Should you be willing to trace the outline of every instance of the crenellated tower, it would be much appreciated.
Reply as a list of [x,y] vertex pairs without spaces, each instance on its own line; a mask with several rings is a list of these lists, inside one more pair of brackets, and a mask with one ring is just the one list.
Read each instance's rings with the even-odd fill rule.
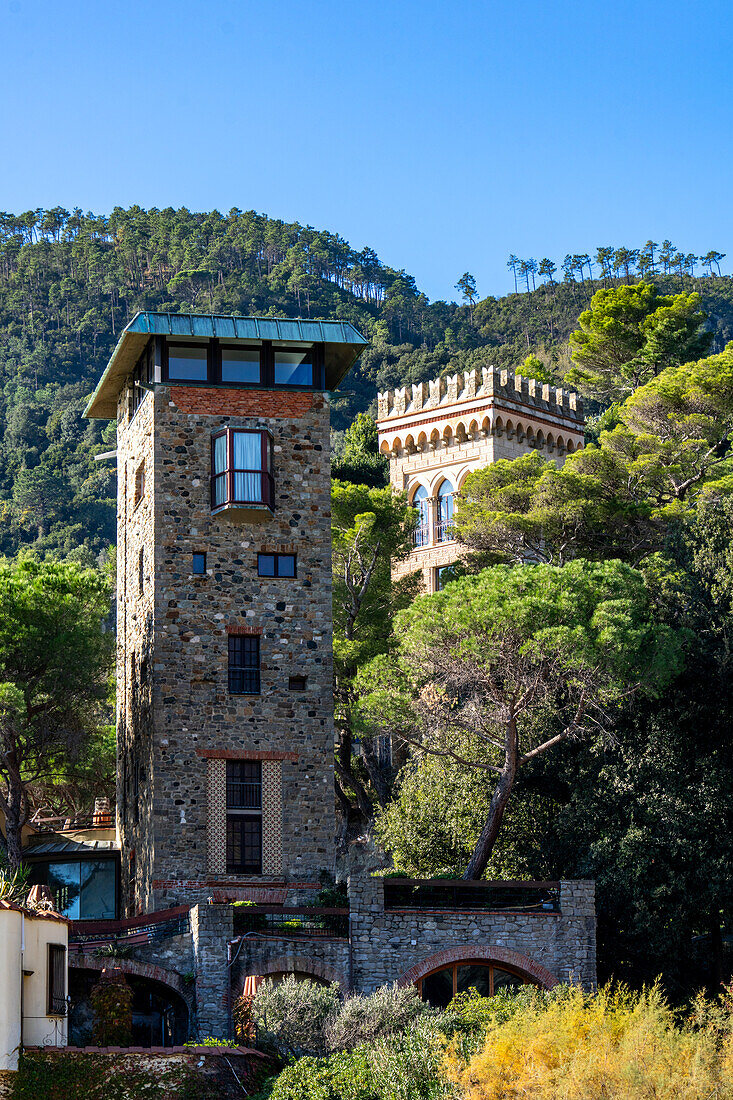
[[501,459],[513,459],[534,449],[559,463],[584,445],[584,422],[582,398],[572,391],[548,385],[490,366],[382,392],[378,396],[378,424],[380,451],[390,457],[390,484],[407,495],[420,514],[412,555],[395,569],[395,577],[421,570],[426,592],[439,590],[443,573],[457,559],[457,548],[452,533],[453,499],[469,472]]

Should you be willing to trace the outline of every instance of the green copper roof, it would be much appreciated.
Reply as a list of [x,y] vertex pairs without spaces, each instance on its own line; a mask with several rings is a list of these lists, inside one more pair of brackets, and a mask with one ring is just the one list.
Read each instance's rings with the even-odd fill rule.
[[111,419],[116,416],[117,398],[127,376],[134,367],[151,335],[215,338],[230,341],[274,341],[289,345],[323,343],[325,348],[326,387],[335,389],[369,342],[347,321],[313,320],[204,314],[180,314],[140,311],[124,329],[104,372],[85,410],[85,416]]

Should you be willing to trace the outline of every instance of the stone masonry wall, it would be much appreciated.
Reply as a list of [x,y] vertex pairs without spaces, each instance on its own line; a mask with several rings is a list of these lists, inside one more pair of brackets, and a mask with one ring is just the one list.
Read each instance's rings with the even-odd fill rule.
[[383,879],[363,876],[348,882],[352,919],[353,985],[360,991],[369,992],[384,984],[406,979],[414,982],[426,971],[452,961],[486,959],[507,963],[546,985],[561,981],[578,981],[588,988],[596,982],[594,883],[583,881],[561,883],[560,913],[524,914],[493,913],[473,910],[385,910]]
[[[152,698],[151,691],[154,636],[155,583],[154,548],[155,486],[154,475],[154,409],[152,397],[146,396],[130,420],[130,390],[128,386],[119,397],[117,461],[118,472],[117,633],[117,824],[123,856],[121,864],[121,896],[123,913],[130,916],[149,907],[153,860],[153,803],[154,773]],[[133,867],[135,882],[129,882]]]
[[390,456],[390,482],[397,491],[405,491],[410,502],[420,485],[428,491],[429,544],[417,547],[406,561],[396,564],[393,574],[396,579],[418,570],[423,573],[423,589],[429,593],[436,590],[435,570],[459,559],[459,549],[454,540],[437,541],[437,492],[447,478],[454,492],[460,490],[468,473],[502,459],[512,460],[535,449],[560,465],[568,453],[584,445],[582,401],[575,394],[491,368],[483,368],[379,394],[379,449]]
[[[138,907],[147,910],[200,900],[255,883],[288,883],[306,894],[317,888],[319,871],[333,869],[334,850],[329,411],[321,393],[240,391],[190,386],[155,386],[129,422],[126,394],[121,395],[118,430],[119,504],[118,590],[120,715],[120,831],[124,851],[134,850],[138,879]],[[281,796],[281,807],[268,802],[270,874],[251,878],[222,874],[219,852],[213,860],[208,835],[207,773],[211,759],[258,757],[275,765],[268,790]],[[226,426],[268,430],[272,434],[275,511],[245,522],[210,513],[211,433]],[[228,632],[258,634],[261,648],[261,693],[254,697],[227,694]],[[257,552],[297,553],[297,578],[266,578],[257,576]],[[145,497],[135,503],[135,472],[145,457]],[[207,574],[192,574],[193,551],[207,553]],[[289,676],[306,676],[306,691],[289,691]],[[130,672],[132,653],[140,650],[134,667],[146,686],[135,688]],[[143,592],[137,591],[140,550],[146,561]],[[137,774],[138,799],[133,799],[130,773]],[[123,898],[128,898],[127,865],[123,865]]]

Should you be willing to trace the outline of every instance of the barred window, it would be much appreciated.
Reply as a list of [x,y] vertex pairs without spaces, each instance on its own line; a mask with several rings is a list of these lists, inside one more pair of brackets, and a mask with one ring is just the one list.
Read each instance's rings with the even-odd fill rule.
[[47,1015],[66,1015],[67,1006],[66,997],[66,946],[58,944],[48,944]]
[[260,640],[258,636],[244,635],[230,635],[228,641],[228,689],[231,694],[258,694],[260,690]]
[[260,761],[227,761],[227,812],[226,871],[230,874],[262,874],[262,766]]

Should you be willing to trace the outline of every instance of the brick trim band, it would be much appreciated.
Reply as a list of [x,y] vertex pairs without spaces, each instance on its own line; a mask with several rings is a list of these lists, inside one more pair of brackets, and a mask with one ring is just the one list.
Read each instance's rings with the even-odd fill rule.
[[233,624],[229,624],[226,628],[226,633],[229,635],[261,636],[263,631],[261,627],[240,626]]
[[312,391],[292,391],[246,390],[212,387],[178,386],[170,383],[170,395],[179,411],[191,414],[216,415],[247,417],[292,419],[303,417],[317,405],[322,408],[323,395]]
[[210,760],[250,760],[273,761],[288,761],[297,762],[299,758],[299,753],[290,751],[286,752],[263,750],[229,750],[207,749],[196,749],[196,755],[202,758]]
[[490,962],[500,966],[505,963],[521,975],[539,983],[544,989],[550,989],[557,985],[559,980],[552,972],[529,957],[513,950],[498,946],[465,945],[444,950],[427,958],[406,971],[398,981],[399,986],[411,985],[436,970],[453,963]]

